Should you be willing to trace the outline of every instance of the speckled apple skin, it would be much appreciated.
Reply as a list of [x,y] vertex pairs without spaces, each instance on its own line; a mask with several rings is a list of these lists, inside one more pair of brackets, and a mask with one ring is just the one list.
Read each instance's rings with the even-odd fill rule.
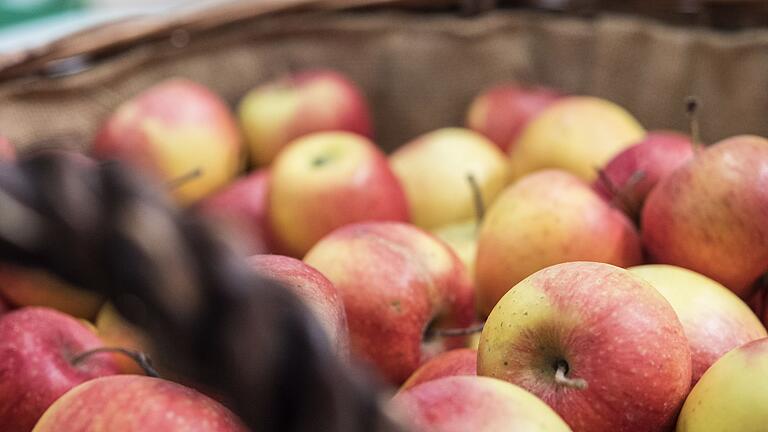
[[401,387],[399,391],[404,391],[425,382],[430,381],[449,376],[476,376],[477,372],[477,350],[469,348],[463,348],[447,351],[437,355],[419,367],[408,379]]
[[[577,432],[646,432],[670,430],[690,388],[692,367],[690,350],[681,324],[669,303],[648,283],[623,269],[603,263],[573,262],[553,266],[537,272],[510,290],[496,306],[486,322],[479,345],[478,374],[503,379],[527,389],[550,405]],[[569,368],[567,377],[586,379],[587,389],[565,387],[554,380],[557,360],[567,361]]]
[[3,432],[29,432],[44,411],[60,396],[80,383],[99,377],[119,373],[118,366],[109,354],[95,354],[75,367],[71,359],[78,354],[104,345],[91,329],[76,319],[51,309],[36,307],[26,307],[3,315],[0,319],[0,423]]
[[55,402],[46,412],[35,427],[33,432],[59,432],[66,431],[91,432],[247,432],[246,428],[235,415],[217,402],[191,389],[169,381],[138,375],[122,375],[95,379],[77,387]]

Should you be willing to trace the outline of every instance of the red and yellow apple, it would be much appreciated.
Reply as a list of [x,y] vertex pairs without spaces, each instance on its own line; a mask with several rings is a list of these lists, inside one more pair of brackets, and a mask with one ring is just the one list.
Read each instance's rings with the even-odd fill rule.
[[279,282],[291,290],[308,305],[315,317],[326,333],[336,353],[343,358],[348,358],[349,342],[349,333],[344,305],[337,289],[327,278],[314,268],[298,259],[276,255],[256,255],[249,258],[248,262],[252,269],[261,275]]
[[214,220],[221,229],[241,247],[244,255],[264,254],[271,252],[272,248],[267,215],[267,198],[269,178],[268,170],[261,169],[235,181],[227,186],[201,201],[197,207],[205,216]]
[[406,381],[400,388],[401,392],[409,389],[425,382],[431,381],[445,377],[454,376],[476,376],[477,372],[477,350],[468,348],[461,348],[444,352],[437,355],[419,367]]
[[508,162],[506,156],[490,140],[475,132],[460,128],[444,128],[421,136],[399,148],[390,157],[390,164],[405,191],[413,223],[421,228],[430,229],[471,219],[476,215],[474,191],[467,177],[472,176],[485,203],[491,203],[508,182]]
[[354,222],[371,221],[409,221],[408,205],[402,187],[390,168],[385,155],[370,141],[362,136],[344,132],[321,132],[302,137],[288,145],[275,159],[271,168],[271,178],[268,196],[268,215],[277,251],[300,258],[321,238],[335,229]]
[[108,118],[95,138],[92,150],[95,156],[102,159],[118,159],[126,161],[167,182],[182,178],[196,172],[200,173],[173,187],[173,192],[181,202],[186,203],[198,200],[231,181],[242,166],[242,145],[236,121],[224,101],[208,89],[199,84],[185,79],[175,78],[156,84],[123,104]]
[[476,97],[469,107],[466,119],[466,127],[486,136],[505,152],[515,145],[518,138],[526,125],[542,111],[563,95],[551,89],[540,87],[525,87],[515,83],[504,83],[489,88]]
[[431,233],[446,243],[456,254],[465,266],[470,277],[474,280],[474,272],[477,250],[477,240],[480,227],[475,219],[471,219],[465,221],[440,227],[431,231]]
[[691,386],[691,354],[683,327],[673,309],[660,293],[644,280],[623,269],[608,264],[588,262],[572,262],[553,266],[535,273],[512,288],[494,308],[485,324],[478,351],[478,375],[499,378],[520,386],[544,400],[577,432],[588,431],[645,432],[668,430],[673,426],[678,412]]
[[622,207],[633,220],[639,217],[640,211],[648,194],[659,181],[692,158],[694,153],[694,145],[689,137],[675,132],[659,131],[648,133],[644,139],[621,152],[612,159],[608,163],[603,169],[601,175],[594,183],[595,190],[602,196],[613,203]]
[[27,307],[10,312],[0,317],[0,398],[0,424],[3,432],[29,432],[46,409],[63,394],[80,383],[102,376],[118,374],[118,368],[109,354],[94,354],[84,357],[79,355],[103,346],[102,342],[93,332],[89,326],[74,318],[51,309],[34,307]]
[[543,432],[570,432],[571,430],[561,417],[536,396],[515,385],[496,379],[474,376],[453,376],[423,383],[408,390],[397,394],[391,402],[392,413],[412,430],[422,432],[489,432],[512,431]]
[[486,316],[502,296],[517,283],[535,272],[551,265],[572,261],[598,261],[625,267],[642,264],[640,240],[631,221],[620,211],[611,206],[597,195],[587,183],[567,172],[556,170],[545,170],[526,176],[504,190],[486,214],[479,236],[475,272],[476,287],[480,312]]
[[690,270],[670,265],[644,265],[627,269],[632,273],[646,280],[660,292],[674,309],[683,326],[692,354],[692,385],[695,385],[703,373],[717,360],[727,352],[750,341],[768,336],[765,327],[745,303],[725,287],[711,279]]
[[593,181],[597,176],[597,168],[604,166],[608,161],[620,152],[643,138],[646,132],[632,115],[619,106],[609,101],[594,97],[572,96],[560,99],[545,109],[525,127],[515,146],[511,147],[509,153],[513,178],[519,178],[533,171],[548,168],[559,168],[570,172],[587,181]]
[[235,415],[219,403],[196,391],[170,381],[138,375],[121,375],[95,379],[80,385],[65,394],[50,407],[35,426],[32,432],[57,432],[68,431],[91,432],[109,431],[132,432],[244,432],[248,430]]
[[744,299],[752,294],[753,285],[768,269],[768,180],[768,140],[754,136],[738,136],[720,142],[697,153],[693,159],[662,180],[649,195],[642,212],[642,238],[647,251],[654,262],[670,264],[688,268],[718,281]]
[[676,432],[764,431],[768,422],[768,344],[768,337],[744,345],[729,352],[712,365],[693,388],[686,400],[677,423]]
[[372,136],[370,115],[364,96],[354,83],[340,73],[330,70],[310,70],[271,81],[252,89],[241,101],[238,109],[239,119],[247,141],[253,161],[260,166],[268,165],[284,146],[295,139],[310,133],[329,131],[347,131],[368,137]]
[[370,222],[348,225],[336,230],[318,242],[306,256],[304,261],[326,276],[338,289],[345,307],[349,326],[352,356],[373,365],[379,373],[393,385],[401,385],[418,366],[438,353],[465,345],[465,337],[436,337],[437,328],[466,328],[475,321],[473,290],[465,269],[453,252],[443,243],[429,234],[411,225],[391,222]]

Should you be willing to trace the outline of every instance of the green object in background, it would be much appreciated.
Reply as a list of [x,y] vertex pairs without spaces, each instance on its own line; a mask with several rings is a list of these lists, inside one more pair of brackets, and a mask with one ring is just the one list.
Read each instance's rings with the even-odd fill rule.
[[85,0],[0,0],[0,28],[5,27],[30,20],[82,8],[85,4]]

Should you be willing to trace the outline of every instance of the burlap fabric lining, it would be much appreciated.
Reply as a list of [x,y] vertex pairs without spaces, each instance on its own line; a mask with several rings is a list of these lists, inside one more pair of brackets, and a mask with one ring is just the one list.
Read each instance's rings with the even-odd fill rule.
[[647,128],[687,129],[683,100],[688,95],[697,95],[702,103],[701,124],[703,140],[710,142],[735,134],[752,133],[768,136],[768,28],[730,33],[660,24],[646,19],[610,15],[593,18],[579,18],[520,10],[492,12],[472,18],[463,18],[450,13],[384,12],[346,12],[302,13],[253,19],[200,33],[188,34],[142,43],[118,55],[101,59],[85,72],[58,78],[20,78],[0,84],[0,131],[23,149],[48,144],[63,137],[66,145],[85,149],[101,120],[120,102],[164,78],[183,75],[215,89],[234,107],[241,96],[252,86],[290,70],[314,67],[333,67],[348,74],[363,87],[374,113],[377,143],[389,150],[419,134],[439,127],[462,124],[466,107],[474,95],[489,84],[512,79],[552,86],[566,92],[606,97],[628,108]]

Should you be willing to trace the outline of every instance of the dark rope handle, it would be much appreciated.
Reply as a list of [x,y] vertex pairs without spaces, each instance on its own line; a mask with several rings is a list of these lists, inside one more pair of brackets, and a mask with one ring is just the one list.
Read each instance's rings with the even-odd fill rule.
[[294,294],[275,283],[258,277],[194,214],[177,209],[169,200],[162,184],[154,185],[119,163],[87,164],[61,153],[34,155],[15,164],[0,164],[0,260],[20,265],[45,268],[72,284],[107,295],[125,317],[146,329],[155,340],[163,364],[172,365],[180,374],[217,391],[254,431],[389,431],[397,429],[382,410],[379,398],[368,381],[334,355],[319,326]]

